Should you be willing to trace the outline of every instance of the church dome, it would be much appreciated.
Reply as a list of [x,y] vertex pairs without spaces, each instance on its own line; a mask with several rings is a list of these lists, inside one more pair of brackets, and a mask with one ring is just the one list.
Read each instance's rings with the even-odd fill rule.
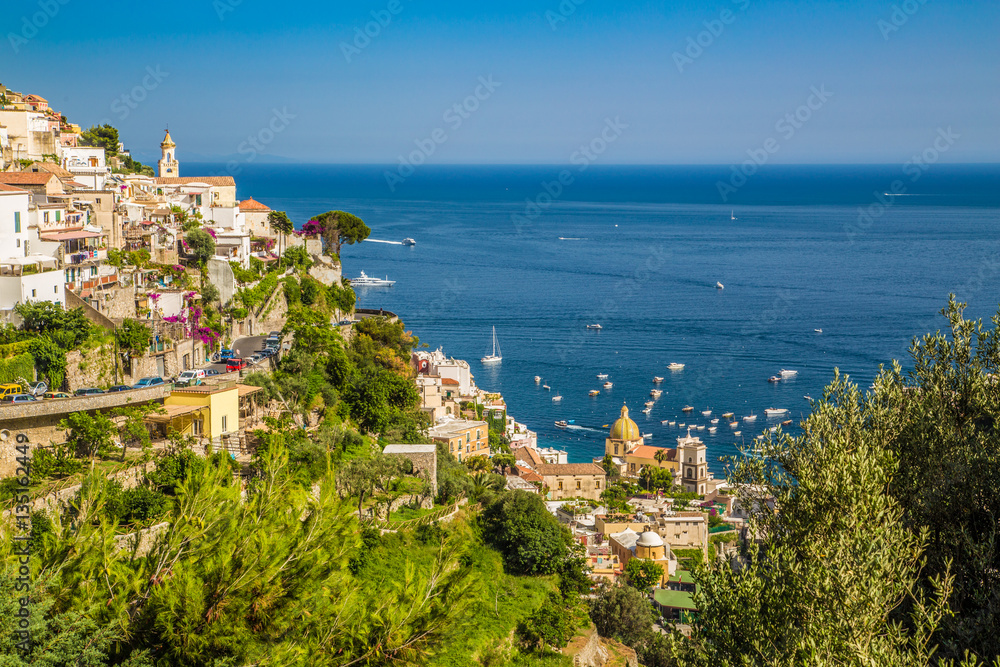
[[641,440],[642,437],[638,425],[628,417],[628,407],[623,405],[621,412],[621,416],[611,427],[609,438],[615,440],[632,441]]
[[656,533],[652,531],[644,531],[639,537],[636,543],[636,546],[647,547],[651,548],[654,547],[659,547],[664,545],[662,538]]

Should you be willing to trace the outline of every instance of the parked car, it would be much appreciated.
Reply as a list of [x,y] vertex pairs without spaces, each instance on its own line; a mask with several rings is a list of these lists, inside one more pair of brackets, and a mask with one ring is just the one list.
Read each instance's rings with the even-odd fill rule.
[[8,383],[0,385],[0,400],[6,397],[22,393],[24,393],[20,385],[16,383]]
[[37,397],[42,395],[48,391],[48,386],[46,382],[42,381],[38,381],[34,382],[28,382],[28,389],[27,393]]
[[177,378],[176,384],[180,386],[193,386],[200,385],[202,380],[206,377],[206,371],[200,369],[184,370]]
[[135,384],[133,388],[143,388],[166,384],[162,377],[156,376],[151,376],[142,378]]
[[229,372],[238,371],[246,367],[246,362],[241,358],[229,358],[226,363],[226,370]]
[[74,396],[85,396],[103,394],[106,392],[102,389],[96,388],[81,388],[74,391]]
[[219,375],[221,374],[219,370],[215,369],[204,369],[204,372],[206,377]]
[[44,399],[54,399],[71,398],[70,394],[63,392],[46,392],[43,396]]
[[115,392],[127,391],[132,389],[132,386],[122,385],[117,385],[110,387],[107,391],[108,393]]
[[33,395],[22,393],[17,394],[12,394],[4,396],[1,400],[7,403],[20,403],[37,401],[38,399]]
[[269,332],[269,338],[275,338],[279,340],[283,337],[283,333],[280,331],[273,331]]
[[220,350],[220,361],[226,361],[233,358],[234,354],[233,350],[223,348],[225,349]]
[[348,326],[353,324],[353,320],[345,319],[338,322],[339,327],[340,326]]

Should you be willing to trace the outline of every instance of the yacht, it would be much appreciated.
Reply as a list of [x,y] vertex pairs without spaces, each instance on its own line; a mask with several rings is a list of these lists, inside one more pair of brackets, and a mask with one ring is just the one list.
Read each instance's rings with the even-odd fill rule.
[[391,286],[397,281],[389,280],[386,276],[385,280],[367,276],[363,270],[359,277],[349,280],[351,286]]
[[539,384],[540,383],[542,378],[541,377],[536,375],[534,378],[534,382],[537,384]]
[[778,376],[772,376],[768,378],[768,382],[771,383],[775,383],[779,382],[783,379],[782,378]]
[[662,383],[664,379],[662,376],[654,376],[653,381],[653,383],[658,384]]
[[684,364],[673,362],[666,367],[670,370],[675,371],[683,370],[685,366]]
[[757,419],[757,415],[752,413],[750,415],[746,416],[743,417],[743,421],[748,422],[753,422]]
[[585,326],[588,329],[601,330],[602,326],[599,324],[589,324]]
[[564,429],[568,427],[568,422],[564,420],[554,421],[554,425],[559,428],[563,428]]
[[766,408],[765,411],[765,415],[769,417],[776,416],[780,416],[788,413],[788,409],[782,408]]
[[720,282],[718,282],[716,283],[716,287],[719,291],[720,290],[724,289],[724,285]]
[[793,370],[781,369],[779,372],[780,376],[784,378],[787,377],[792,377],[796,376],[798,372],[797,370]]
[[613,383],[609,381],[607,382],[605,382],[603,386],[606,389],[610,389],[613,387]]
[[682,408],[682,412],[688,413],[693,412],[694,408],[691,406],[686,406]]
[[412,238],[407,237],[409,238],[404,238],[402,241],[402,245],[407,246],[412,246],[416,245],[416,241]]
[[600,373],[595,377],[600,380],[605,380],[608,378],[608,374],[604,373]]
[[662,395],[662,391],[657,389],[654,389],[650,391],[650,395],[654,398],[658,398]]
[[592,390],[588,391],[590,397],[598,396],[600,393],[600,391],[596,389]]
[[484,364],[497,363],[502,362],[502,356],[498,342],[494,325],[492,336],[492,353],[483,357],[480,362]]

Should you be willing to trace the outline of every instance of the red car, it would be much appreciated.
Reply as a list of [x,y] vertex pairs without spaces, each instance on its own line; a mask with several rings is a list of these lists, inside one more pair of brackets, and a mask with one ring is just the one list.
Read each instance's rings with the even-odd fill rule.
[[226,371],[238,371],[246,367],[246,362],[241,358],[232,358],[226,361]]

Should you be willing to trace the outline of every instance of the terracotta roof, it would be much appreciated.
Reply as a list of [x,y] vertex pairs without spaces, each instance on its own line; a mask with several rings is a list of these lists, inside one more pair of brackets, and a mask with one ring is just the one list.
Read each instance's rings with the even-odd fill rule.
[[2,172],[0,175],[0,183],[9,184],[40,185],[46,185],[52,178],[57,178],[54,174],[45,172],[40,173],[32,172]]
[[25,101],[26,100],[33,100],[47,103],[48,101],[40,96],[33,94],[29,94],[24,96]]
[[204,183],[213,186],[236,186],[235,181],[233,177],[229,176],[221,177],[156,177],[155,182],[161,185],[184,185],[190,183]]
[[21,188],[14,187],[0,182],[0,191],[11,192],[28,193],[28,191]]
[[529,468],[524,466],[516,466],[519,476],[526,481],[530,482],[534,481],[539,482],[544,482],[540,475]]
[[596,475],[605,476],[606,474],[603,468],[593,463],[578,463],[576,464],[542,464],[537,467],[537,472],[544,476],[567,475]]
[[512,448],[512,452],[516,459],[525,462],[530,466],[534,467],[542,464],[543,462],[536,449],[529,447],[521,447],[519,448]]
[[269,207],[255,200],[251,196],[251,198],[241,201],[239,207],[241,211],[272,211]]
[[673,448],[665,448],[648,445],[640,445],[627,452],[627,456],[634,456],[646,459],[655,459],[655,456],[658,451],[665,451],[667,455],[666,461],[677,461],[677,449]]
[[448,385],[457,386],[460,384],[459,381],[455,380],[451,378],[443,378],[442,381],[442,385]]
[[46,172],[51,173],[62,179],[73,179],[74,175],[70,172],[59,165],[54,163],[44,162],[34,162],[28,167],[31,172],[39,173]]

